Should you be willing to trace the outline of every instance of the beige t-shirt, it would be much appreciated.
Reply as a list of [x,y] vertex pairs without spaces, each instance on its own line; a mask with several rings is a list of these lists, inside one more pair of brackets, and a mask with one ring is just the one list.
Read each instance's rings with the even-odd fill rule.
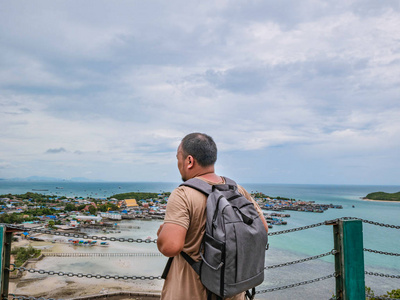
[[[206,215],[206,196],[202,193],[190,187],[182,186],[175,189],[171,194],[168,201],[164,223],[171,223],[179,225],[187,229],[187,232],[184,245],[183,250],[196,261],[200,260],[199,249],[205,231]],[[166,300],[189,299],[198,300],[207,299],[207,294],[206,290],[202,284],[199,277],[187,261],[180,255],[174,257],[172,264],[162,290],[161,299]],[[263,217],[263,213],[257,203],[253,200],[248,192],[242,187],[238,185],[238,191],[246,197],[249,201],[253,202],[260,216]],[[245,299],[244,292],[231,298],[225,298],[232,300],[241,300]]]

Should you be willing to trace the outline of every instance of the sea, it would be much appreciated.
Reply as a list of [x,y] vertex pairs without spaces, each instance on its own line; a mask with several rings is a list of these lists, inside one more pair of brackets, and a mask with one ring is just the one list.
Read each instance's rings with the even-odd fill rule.
[[[261,192],[272,197],[280,196],[324,204],[342,205],[342,209],[329,209],[323,213],[285,211],[291,216],[286,219],[288,225],[275,225],[270,229],[271,233],[314,224],[343,217],[355,217],[384,224],[400,226],[400,202],[378,202],[362,200],[368,193],[380,191],[393,193],[400,191],[400,186],[360,185],[323,185],[301,184],[241,184],[250,192]],[[290,264],[266,270],[264,283],[257,287],[257,299],[330,299],[335,293],[335,279],[331,278],[293,287],[298,283],[314,280],[334,273],[334,258],[332,254],[321,258],[296,264]],[[395,255],[387,255],[364,251],[365,271],[389,275],[385,276],[366,275],[365,282],[377,295],[382,295],[387,291],[400,288],[400,278],[390,278],[390,275],[400,276],[400,229],[370,224],[363,222],[363,247]],[[1,180],[0,185],[0,195],[33,192],[62,196],[106,198],[116,194],[130,192],[170,192],[180,183],[152,182],[23,182]],[[145,276],[157,276],[161,274],[166,260],[164,256],[139,256],[135,257],[100,257],[49,258],[45,265],[51,264],[53,269],[65,272],[79,272],[95,274],[109,274]],[[269,236],[269,249],[266,253],[266,266],[282,264],[326,253],[333,249],[333,225],[324,225],[299,231]],[[121,231],[102,234],[109,237],[142,238],[156,239],[156,231],[163,221],[124,220],[121,224]],[[140,253],[158,253],[155,243],[132,243],[110,242],[111,246],[97,251],[125,253],[129,252]],[[264,291],[277,287],[287,287],[274,291]],[[92,248],[83,248],[78,251],[93,251]],[[100,235],[94,231],[87,234]],[[156,285],[156,289],[160,287],[161,283]]]

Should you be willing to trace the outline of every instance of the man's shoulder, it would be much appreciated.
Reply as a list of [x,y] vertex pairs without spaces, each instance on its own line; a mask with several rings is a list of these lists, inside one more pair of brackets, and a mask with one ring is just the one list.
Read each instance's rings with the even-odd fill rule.
[[197,196],[202,194],[201,192],[191,187],[183,185],[180,185],[173,190],[170,196],[171,197],[185,198],[189,198],[193,196]]

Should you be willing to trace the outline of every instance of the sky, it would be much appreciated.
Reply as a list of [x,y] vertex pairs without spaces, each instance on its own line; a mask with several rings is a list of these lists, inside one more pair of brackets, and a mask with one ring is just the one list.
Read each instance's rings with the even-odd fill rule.
[[347,184],[369,184],[400,185],[400,2],[385,0],[345,0],[329,1],[309,0],[165,1],[47,0],[30,1],[0,1],[0,178],[39,176],[63,178],[83,177],[95,180],[130,181],[180,182],[180,175],[176,166],[176,150],[182,138],[190,132],[203,132],[212,136],[218,147],[217,173],[234,179],[240,183]]

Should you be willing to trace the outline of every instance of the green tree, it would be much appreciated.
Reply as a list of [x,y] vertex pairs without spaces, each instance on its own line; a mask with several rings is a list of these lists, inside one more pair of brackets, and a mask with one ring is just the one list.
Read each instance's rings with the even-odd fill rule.
[[11,254],[14,255],[15,259],[15,263],[17,267],[21,266],[24,262],[30,258],[35,258],[40,256],[41,252],[41,250],[35,249],[31,246],[27,247],[22,247],[16,248],[11,251]]
[[66,211],[74,211],[76,209],[75,205],[74,205],[70,203],[66,204],[66,205],[64,209]]
[[95,215],[96,215],[97,211],[97,210],[92,204],[91,206],[90,204],[89,209],[90,214]]

